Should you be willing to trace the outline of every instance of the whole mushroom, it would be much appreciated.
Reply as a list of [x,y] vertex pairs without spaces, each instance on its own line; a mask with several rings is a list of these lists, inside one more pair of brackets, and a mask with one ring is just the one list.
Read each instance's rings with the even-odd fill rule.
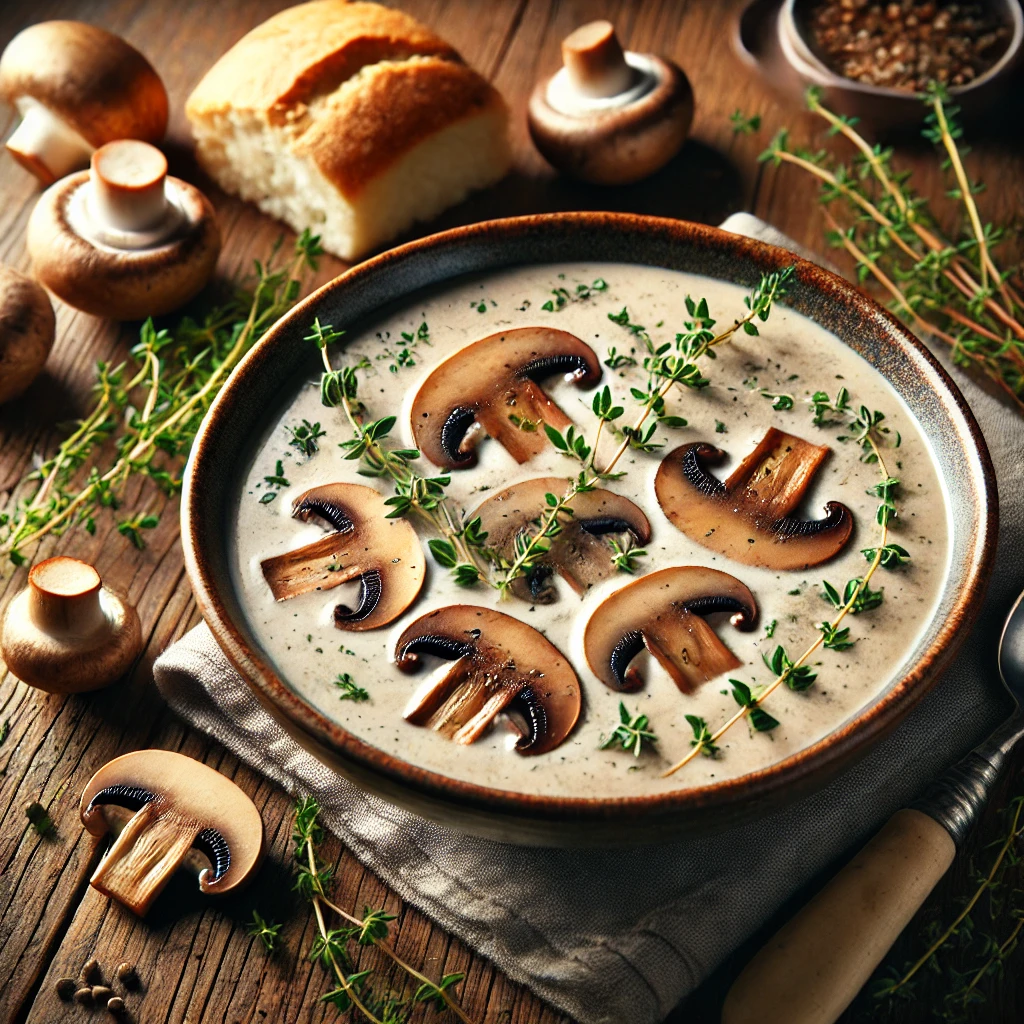
[[120,320],[138,319],[169,313],[196,295],[212,276],[220,249],[220,236],[211,204],[196,187],[168,174],[164,154],[146,142],[121,140],[107,144],[92,154],[90,170],[71,175],[51,186],[39,199],[28,223],[28,246],[37,278],[62,300],[84,312]]
[[52,348],[55,334],[55,318],[51,303],[44,289],[34,280],[9,267],[0,266],[0,405],[20,395],[40,373]]
[[75,693],[98,689],[113,682],[124,674],[142,651],[143,640],[138,613],[122,597],[103,585],[95,567],[74,558],[59,555],[39,563],[29,571],[28,586],[9,605],[0,628],[0,650],[9,670],[19,679],[42,690],[57,693]]
[[254,803],[235,783],[203,763],[171,750],[147,749],[122,755],[104,765],[87,784],[80,802],[80,817],[89,832],[99,837],[111,831],[117,836],[90,879],[92,886],[143,916],[179,866],[190,866],[197,872],[201,892],[224,895],[249,881],[261,865],[264,852],[264,836],[261,817]]
[[657,56],[623,51],[610,22],[596,20],[577,29],[562,41],[563,67],[552,77],[537,83],[528,104],[528,125],[535,145],[552,165],[573,177],[596,184],[613,185],[639,181],[661,168],[678,152],[686,138],[694,114],[693,93],[685,74],[671,61]]
[[168,97],[161,80],[147,60],[123,39],[98,27],[75,21],[45,21],[26,28],[12,39],[0,58],[0,97],[17,108],[23,120],[5,145],[12,155],[46,185],[87,164],[93,150],[116,139],[140,139],[155,143],[164,137],[168,119]]

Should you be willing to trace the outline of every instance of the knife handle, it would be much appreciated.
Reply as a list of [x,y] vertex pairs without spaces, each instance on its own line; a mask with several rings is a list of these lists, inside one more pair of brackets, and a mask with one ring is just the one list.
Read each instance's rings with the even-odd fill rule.
[[953,861],[957,846],[948,831],[931,816],[909,807],[896,812],[882,829],[811,902],[793,917],[750,962],[730,989],[723,1008],[722,1024],[832,1024],[850,1003]]

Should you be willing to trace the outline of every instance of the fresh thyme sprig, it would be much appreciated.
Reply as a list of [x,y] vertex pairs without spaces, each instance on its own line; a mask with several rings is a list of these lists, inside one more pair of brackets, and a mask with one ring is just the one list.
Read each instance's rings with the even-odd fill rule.
[[369,692],[364,688],[357,685],[350,673],[340,673],[334,681],[334,685],[339,691],[339,700],[350,700],[357,703],[365,702],[370,700]]
[[[435,982],[401,958],[389,942],[389,923],[396,918],[382,909],[365,908],[361,918],[344,910],[329,898],[326,891],[333,871],[317,857],[317,847],[324,837],[318,820],[320,809],[314,798],[306,797],[297,803],[293,831],[294,854],[299,868],[295,888],[312,903],[318,933],[311,948],[310,959],[321,964],[337,985],[320,998],[342,1012],[354,1008],[371,1024],[396,1024],[405,1020],[412,1007],[420,1003],[431,1004],[439,1010],[448,1009],[464,1024],[474,1024],[453,997],[454,987],[465,978],[461,973],[448,974]],[[390,993],[380,997],[370,986],[371,970],[355,971],[348,945],[353,943],[358,947],[375,946],[419,985],[407,1000]],[[328,928],[325,911],[331,911],[345,923],[341,927]]]
[[[232,370],[263,333],[297,300],[301,287],[300,276],[305,269],[315,269],[322,251],[318,238],[306,231],[297,240],[287,261],[278,267],[278,244],[266,261],[255,261],[255,281],[251,288],[238,290],[227,302],[211,310],[199,321],[184,316],[168,328],[157,330],[151,319],[144,323],[129,360],[116,366],[98,363],[94,408],[46,460],[22,482],[36,484],[31,494],[19,501],[12,512],[0,514],[0,552],[19,565],[26,560],[26,551],[49,534],[58,535],[77,524],[94,533],[96,516],[101,509],[118,509],[129,480],[147,477],[169,496],[177,494],[181,487],[180,470],[202,418]],[[142,544],[142,531],[158,524],[153,514],[122,519],[122,532],[136,545]],[[109,444],[114,453],[108,464],[101,463],[101,449]]]
[[601,745],[600,749],[608,749],[616,745],[626,752],[632,752],[635,758],[639,758],[644,742],[653,745],[657,743],[657,736],[650,727],[648,715],[639,713],[631,714],[624,703],[620,701],[618,710],[620,721],[608,737]]
[[880,506],[876,518],[879,531],[879,539],[864,576],[848,581],[841,596],[828,582],[823,583],[824,595],[838,610],[832,619],[818,624],[816,638],[799,657],[792,659],[782,646],[777,646],[771,656],[764,656],[765,663],[776,677],[746,704],[736,699],[741,705],[738,711],[706,738],[701,736],[688,753],[665,772],[665,776],[672,775],[704,751],[704,742],[715,744],[739,721],[749,716],[782,685],[797,691],[807,690],[817,677],[808,662],[822,646],[841,651],[852,642],[847,627],[841,627],[845,617],[879,606],[883,599],[883,593],[870,589],[870,582],[883,561],[884,554],[889,548],[889,529],[896,510],[893,500],[898,481],[891,477],[883,458],[883,447],[899,445],[899,433],[891,437],[882,413],[862,407],[853,411],[844,388],[836,403],[830,403],[825,392],[816,392],[810,403],[815,423],[822,425],[824,413],[832,412],[852,431],[843,437],[862,448],[861,461],[877,465],[882,482],[873,490],[887,508],[883,513]]
[[285,428],[290,437],[289,445],[307,457],[312,457],[319,449],[319,439],[326,436],[326,431],[322,430],[319,422],[311,423],[303,418],[301,425]]
[[795,268],[791,266],[762,276],[756,287],[743,299],[747,311],[722,332],[715,333],[707,302],[686,297],[686,307],[691,320],[684,322],[684,331],[677,334],[674,342],[656,346],[642,326],[631,323],[627,308],[608,318],[630,329],[644,344],[648,353],[643,364],[649,375],[648,389],[631,389],[633,397],[640,403],[640,410],[632,424],[621,428],[622,440],[602,470],[595,467],[602,431],[624,415],[624,407],[614,404],[609,387],[595,394],[592,406],[598,425],[592,445],[572,427],[564,434],[547,424],[544,431],[555,448],[584,466],[562,496],[547,495],[547,511],[541,516],[535,533],[517,536],[514,561],[504,566],[496,585],[500,595],[507,594],[512,583],[540,560],[562,529],[561,519],[572,515],[572,502],[578,494],[594,490],[602,481],[614,478],[617,464],[628,450],[651,451],[661,446],[651,439],[659,421],[668,427],[685,425],[686,420],[665,415],[665,397],[674,386],[702,390],[709,382],[697,365],[706,356],[714,358],[714,350],[740,331],[755,336],[759,333],[755,321],[767,322],[774,302],[783,296]]
[[268,954],[274,953],[279,946],[282,924],[268,921],[261,916],[254,908],[251,920],[247,929],[248,934],[258,939]]
[[[942,167],[951,177],[948,195],[960,203],[964,227],[957,233],[945,235],[927,200],[912,189],[908,174],[894,168],[892,148],[870,144],[855,128],[858,119],[834,114],[823,105],[818,90],[808,92],[808,108],[828,123],[830,135],[842,135],[858,152],[851,164],[841,162],[828,152],[791,149],[784,129],[761,155],[761,161],[794,166],[821,181],[821,200],[830,229],[829,242],[846,250],[856,262],[859,281],[874,280],[887,294],[895,312],[916,328],[949,344],[955,362],[984,371],[1024,412],[1024,305],[1019,292],[1020,264],[999,269],[992,254],[1009,232],[981,219],[976,198],[984,186],[969,179],[963,162],[962,131],[957,120],[958,108],[952,105],[944,89],[936,83],[924,97],[929,111],[923,134],[942,154]],[[836,203],[846,206],[845,225],[831,211]]]
[[479,519],[464,522],[461,514],[446,497],[445,489],[451,481],[448,475],[425,477],[415,471],[410,464],[421,458],[418,450],[387,447],[383,444],[395,426],[396,416],[388,416],[369,422],[365,420],[363,407],[358,397],[358,367],[345,366],[337,370],[332,365],[328,348],[344,335],[316,318],[305,340],[314,342],[319,349],[324,367],[320,385],[321,399],[324,406],[342,409],[354,436],[340,444],[347,460],[360,460],[360,472],[371,476],[386,476],[392,480],[396,493],[384,503],[392,508],[388,519],[416,514],[442,536],[427,542],[434,557],[443,567],[450,569],[457,584],[468,587],[480,581],[491,583],[488,567],[489,552],[484,547],[487,535],[482,531]]

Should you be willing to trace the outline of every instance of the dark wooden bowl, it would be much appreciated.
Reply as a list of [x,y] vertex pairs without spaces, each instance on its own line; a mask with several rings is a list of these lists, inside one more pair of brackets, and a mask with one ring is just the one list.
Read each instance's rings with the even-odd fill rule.
[[[993,561],[997,529],[996,493],[992,467],[981,433],[961,394],[932,355],[893,317],[841,278],[782,249],[705,226],[661,218],[591,212],[531,216],[475,224],[414,241],[362,263],[311,295],[274,326],[243,360],[217,398],[200,429],[186,474],[182,507],[182,531],[186,565],[199,607],[221,646],[263,705],[299,743],[336,771],[390,801],[460,829],[512,842],[555,844],[634,843],[719,827],[752,818],[816,789],[859,758],[898,723],[938,678],[976,616]],[[313,317],[350,331],[385,304],[464,275],[521,265],[581,260],[630,262],[702,274],[750,287],[766,272],[796,263],[796,274],[785,303],[837,335],[886,377],[918,420],[935,453],[953,517],[951,564],[934,617],[908,658],[903,674],[857,716],[818,742],[768,768],[735,779],[644,797],[605,800],[549,797],[492,789],[421,769],[377,749],[320,714],[279,678],[254,638],[231,583],[228,525],[256,439],[295,393],[288,383],[315,375],[318,355],[302,340]]]

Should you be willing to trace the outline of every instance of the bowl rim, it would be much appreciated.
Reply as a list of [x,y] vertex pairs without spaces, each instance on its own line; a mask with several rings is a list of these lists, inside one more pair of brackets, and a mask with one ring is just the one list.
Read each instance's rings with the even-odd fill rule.
[[[888,87],[859,82],[834,72],[814,52],[801,30],[794,12],[795,6],[802,0],[783,0],[778,10],[777,31],[780,48],[787,61],[798,73],[810,78],[817,78],[815,84],[827,88],[842,89],[865,95],[921,103],[921,94]],[[1001,5],[1013,29],[1012,37],[1004,53],[988,70],[967,85],[949,87],[950,96],[954,99],[962,97],[988,84],[1006,71],[1019,55],[1024,37],[1024,12],[1017,0],[1001,0]]]
[[[995,473],[982,433],[962,394],[933,354],[891,314],[841,277],[785,249],[705,225],[655,216],[588,211],[529,215],[469,224],[411,241],[362,262],[311,293],[273,325],[233,371],[200,424],[185,471],[181,509],[182,540],[186,569],[199,610],[221,648],[257,699],[286,729],[329,753],[333,763],[351,764],[356,777],[382,779],[388,788],[491,817],[557,822],[629,821],[681,816],[687,819],[720,817],[726,808],[777,803],[816,779],[825,780],[865,753],[900,720],[934,684],[955,653],[978,615],[994,561],[998,522]],[[932,642],[876,702],[816,742],[763,769],[713,783],[639,796],[592,798],[533,794],[481,785],[418,767],[367,743],[318,712],[284,684],[269,663],[248,642],[227,608],[219,581],[201,540],[210,517],[205,504],[211,450],[244,394],[248,380],[259,373],[270,352],[287,341],[289,331],[308,321],[325,296],[358,288],[366,278],[388,273],[407,260],[433,256],[440,250],[540,232],[557,233],[587,229],[699,246],[733,259],[746,259],[760,273],[795,265],[795,280],[862,317],[873,319],[898,347],[907,346],[946,393],[936,390],[954,421],[959,417],[958,442],[976,459],[970,486],[978,507],[967,570],[947,619],[939,627]],[[447,277],[473,272],[462,268]]]

